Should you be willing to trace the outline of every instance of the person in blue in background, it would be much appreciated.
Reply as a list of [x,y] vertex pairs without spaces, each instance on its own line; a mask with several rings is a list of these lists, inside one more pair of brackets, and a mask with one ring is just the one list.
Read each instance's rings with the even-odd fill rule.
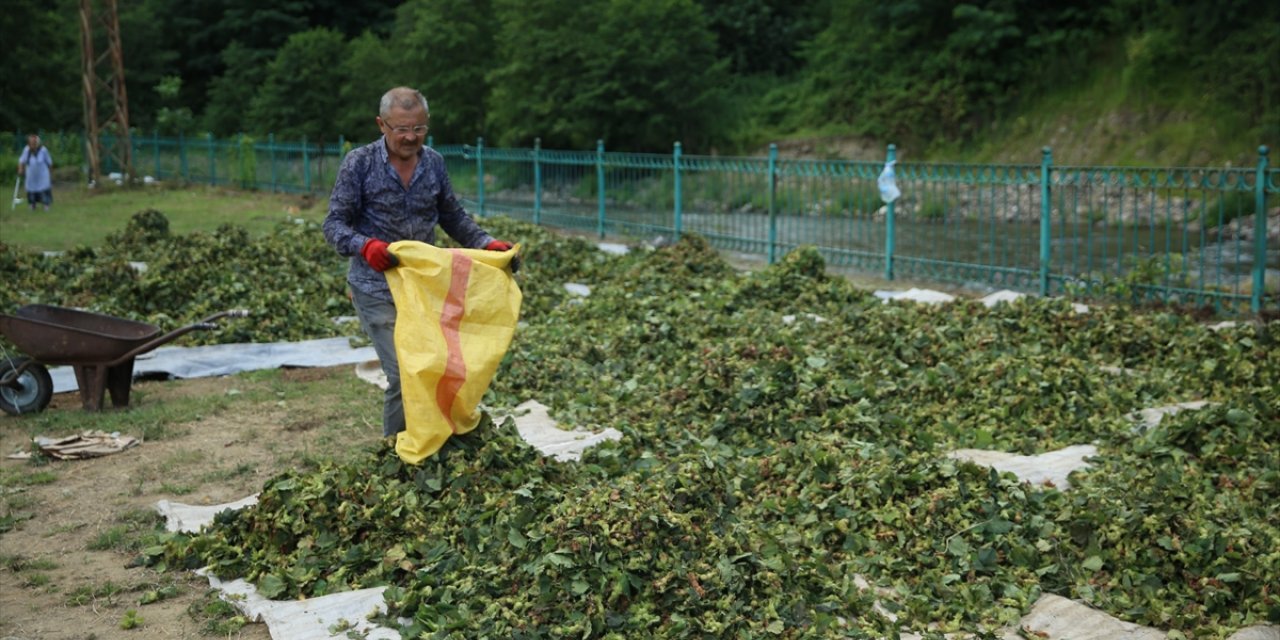
[[30,210],[35,211],[38,204],[43,204],[43,210],[48,211],[53,201],[52,192],[51,171],[53,163],[51,156],[47,148],[42,145],[38,135],[33,134],[28,136],[28,142],[19,159],[17,168],[19,176],[25,176],[25,187]]
[[340,255],[351,258],[347,279],[357,315],[377,354],[389,385],[383,400],[383,437],[391,437],[405,429],[399,370],[394,340],[396,310],[384,272],[397,264],[387,244],[405,239],[433,243],[437,224],[462,247],[509,251],[513,244],[489,236],[463,208],[452,189],[442,155],[424,145],[429,126],[429,105],[419,90],[397,86],[382,96],[376,121],[383,135],[379,140],[353,150],[344,158],[337,175],[323,227],[324,238]]

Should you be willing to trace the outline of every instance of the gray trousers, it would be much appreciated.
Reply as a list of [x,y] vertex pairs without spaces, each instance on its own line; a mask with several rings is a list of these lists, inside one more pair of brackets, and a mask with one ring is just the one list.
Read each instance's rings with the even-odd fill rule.
[[352,299],[362,327],[371,340],[389,384],[384,396],[383,417],[383,437],[392,436],[406,429],[401,393],[400,374],[394,339],[397,310],[392,302],[382,300],[353,290]]

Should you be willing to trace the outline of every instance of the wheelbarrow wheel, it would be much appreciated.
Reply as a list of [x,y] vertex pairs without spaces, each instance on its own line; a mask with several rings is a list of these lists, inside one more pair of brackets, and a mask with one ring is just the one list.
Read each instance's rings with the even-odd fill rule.
[[[0,384],[0,409],[11,415],[17,415],[40,412],[49,405],[53,392],[53,381],[46,366],[32,361],[14,380],[6,384]],[[10,377],[10,374],[28,362],[29,358],[20,358],[0,357],[0,381]]]

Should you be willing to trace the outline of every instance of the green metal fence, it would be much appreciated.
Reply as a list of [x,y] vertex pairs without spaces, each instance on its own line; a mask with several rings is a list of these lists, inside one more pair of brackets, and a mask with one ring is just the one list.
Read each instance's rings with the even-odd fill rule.
[[[609,152],[602,143],[587,151],[486,147],[481,138],[473,145],[434,146],[445,157],[455,190],[478,216],[502,215],[553,227],[640,238],[698,233],[720,249],[758,255],[773,263],[797,246],[815,246],[831,265],[899,278],[957,283],[976,288],[1005,288],[1044,295],[1081,295],[1204,306],[1227,313],[1280,309],[1280,171],[1270,166],[1268,148],[1260,147],[1254,168],[1057,166],[1046,147],[1038,163],[1004,165],[896,162],[894,167],[901,198],[887,205],[881,200],[876,179],[896,152],[890,144],[883,159],[852,161],[780,158],[774,146],[766,158],[686,155],[678,142],[670,154]],[[155,178],[285,192],[327,192],[348,145],[340,137],[327,143],[238,137],[228,140],[134,135],[134,173]]]

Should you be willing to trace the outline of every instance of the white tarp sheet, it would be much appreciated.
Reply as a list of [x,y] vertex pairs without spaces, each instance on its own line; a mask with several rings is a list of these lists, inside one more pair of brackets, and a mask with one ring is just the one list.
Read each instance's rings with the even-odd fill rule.
[[[178,378],[191,378],[227,375],[240,372],[281,367],[322,367],[363,362],[377,357],[372,347],[352,347],[349,338],[339,337],[296,342],[252,343],[228,344],[187,347],[160,347],[135,359],[134,376],[166,376]],[[50,368],[55,393],[75,391],[79,388],[72,369],[66,366]]]
[[222,597],[242,611],[248,619],[266,623],[272,638],[279,640],[344,640],[355,636],[369,640],[400,640],[401,636],[397,631],[372,623],[367,618],[372,615],[385,613],[384,587],[370,588],[301,600],[269,600],[259,595],[253,585],[241,579],[225,582],[210,574],[202,572],[209,580],[211,587],[221,592]]
[[1070,485],[1068,477],[1071,472],[1089,466],[1085,459],[1098,454],[1097,448],[1092,445],[1074,445],[1055,451],[1029,456],[990,450],[970,449],[961,449],[950,452],[948,456],[955,459],[971,461],[978,465],[991,467],[1001,472],[1011,472],[1023,481],[1035,485],[1049,483],[1061,490],[1067,490]]

